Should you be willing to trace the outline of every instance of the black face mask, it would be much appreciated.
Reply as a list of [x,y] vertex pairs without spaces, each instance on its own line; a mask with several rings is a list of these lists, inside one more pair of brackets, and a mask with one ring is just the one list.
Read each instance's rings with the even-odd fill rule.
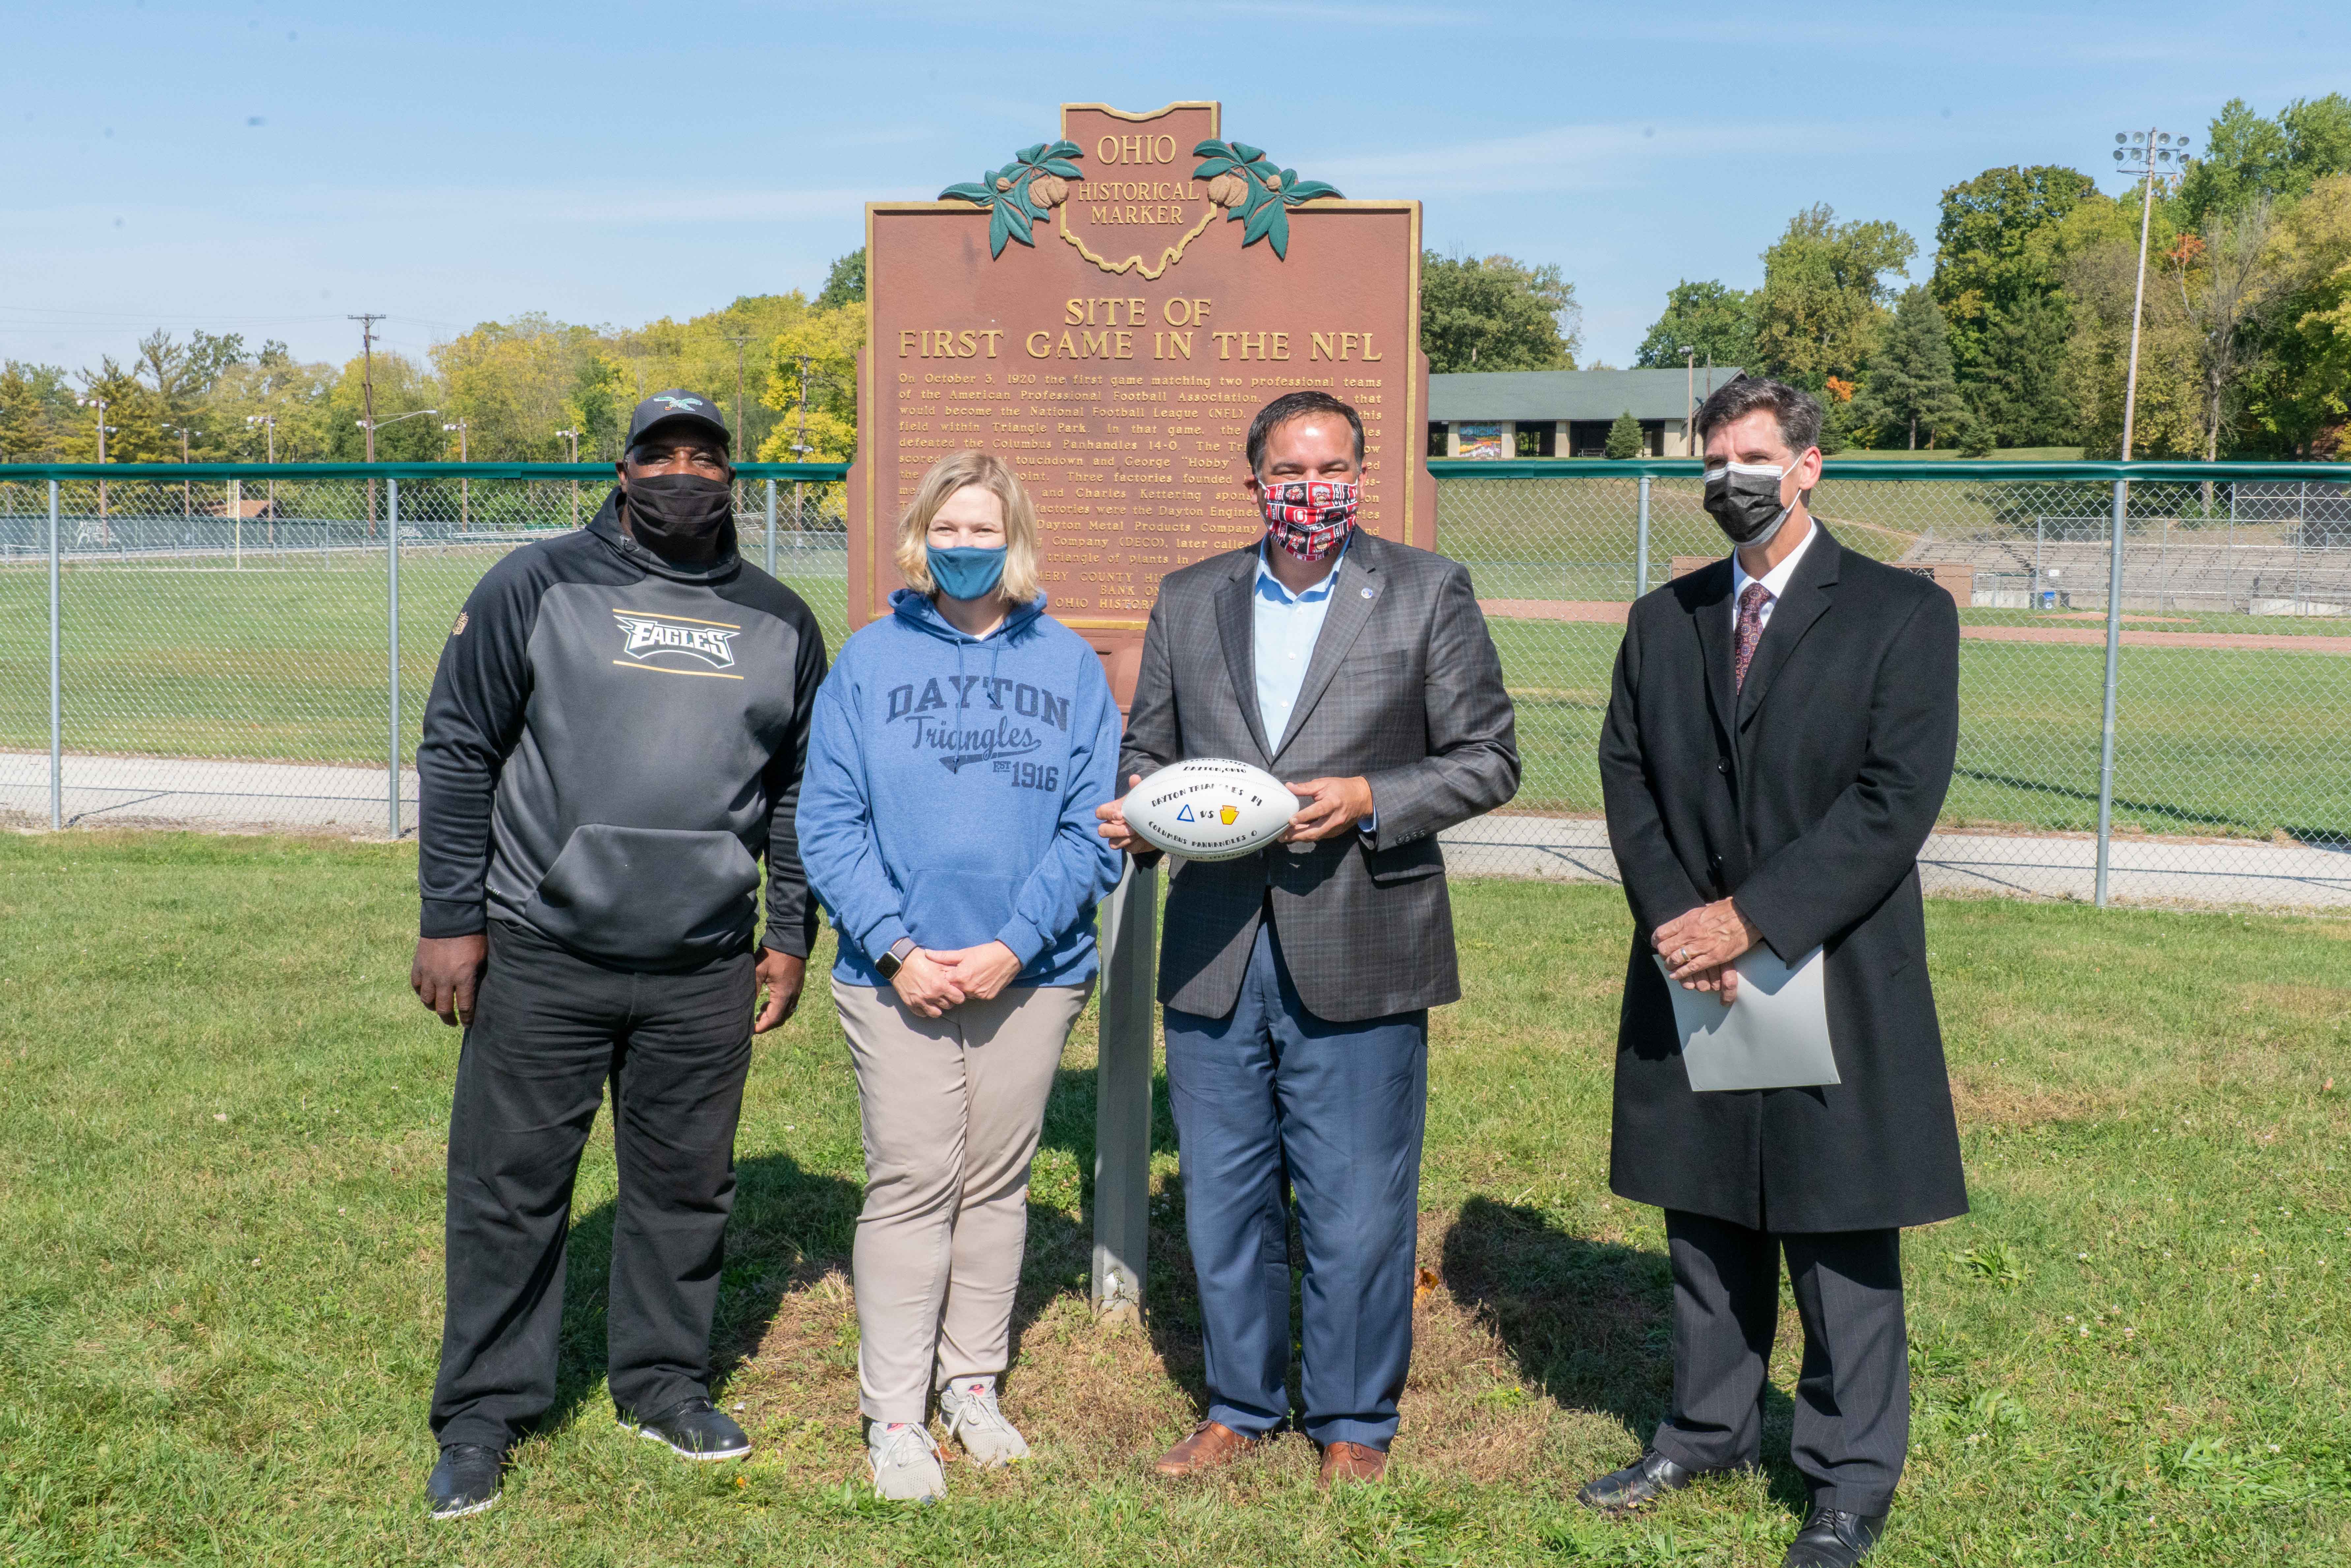
[[632,533],[638,541],[665,559],[687,561],[706,561],[715,556],[719,531],[732,521],[732,491],[729,483],[695,475],[663,475],[628,479],[625,488]]
[[1792,512],[1792,506],[1782,503],[1779,493],[1786,470],[1776,466],[1732,463],[1708,469],[1704,476],[1703,505],[1732,543],[1740,547],[1769,545]]

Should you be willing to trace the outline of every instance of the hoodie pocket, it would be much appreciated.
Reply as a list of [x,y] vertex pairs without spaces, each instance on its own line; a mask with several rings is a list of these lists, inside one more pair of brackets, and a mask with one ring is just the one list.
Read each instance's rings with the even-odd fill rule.
[[528,911],[531,924],[572,950],[595,957],[622,962],[664,962],[722,945],[749,930],[758,879],[758,864],[733,833],[585,824],[576,828],[541,882]]

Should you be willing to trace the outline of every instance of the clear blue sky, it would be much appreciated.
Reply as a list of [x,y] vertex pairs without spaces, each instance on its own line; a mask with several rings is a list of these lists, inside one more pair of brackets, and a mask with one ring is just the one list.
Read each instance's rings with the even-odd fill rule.
[[1222,99],[1227,131],[1353,195],[1422,198],[1430,245],[1560,263],[1584,304],[1584,357],[1624,364],[1677,278],[1758,282],[1761,253],[1799,207],[1824,200],[1844,216],[1896,219],[1919,241],[1925,276],[1939,190],[1991,165],[2058,162],[2099,169],[2117,126],[2158,123],[2197,134],[2232,95],[2262,110],[2346,87],[2340,8],[2309,5],[2095,5],[2055,16],[1963,6],[1353,4],[883,5],[311,4],[13,0],[0,64],[0,355],[80,366],[157,325],[283,338],[303,357],[341,360],[357,349],[350,311],[389,312],[388,341],[413,353],[478,321],[528,310],[621,326],[821,281],[829,259],[860,244],[862,200],[929,195],[1054,132],[1064,99],[1147,109],[1176,98]]

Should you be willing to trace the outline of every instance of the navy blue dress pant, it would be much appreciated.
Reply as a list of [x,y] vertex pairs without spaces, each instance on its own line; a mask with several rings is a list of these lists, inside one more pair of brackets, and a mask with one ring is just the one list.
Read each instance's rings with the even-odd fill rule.
[[1262,922],[1234,1011],[1219,1019],[1165,1009],[1168,1092],[1178,1138],[1187,1232],[1200,1293],[1209,1418],[1252,1437],[1273,1430],[1290,1416],[1291,1275],[1286,1223],[1293,1197],[1305,1254],[1301,1291],[1303,1431],[1320,1445],[1346,1440],[1385,1450],[1397,1427],[1397,1403],[1410,1360],[1419,1170],[1425,1124],[1427,1020],[1426,1009],[1344,1024],[1318,1019],[1301,1003],[1270,920]]

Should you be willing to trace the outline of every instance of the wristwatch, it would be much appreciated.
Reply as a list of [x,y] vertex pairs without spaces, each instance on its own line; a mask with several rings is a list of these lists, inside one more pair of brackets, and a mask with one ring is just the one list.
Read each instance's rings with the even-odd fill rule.
[[906,960],[916,949],[916,944],[911,936],[899,938],[884,954],[875,957],[874,967],[884,980],[892,980]]

